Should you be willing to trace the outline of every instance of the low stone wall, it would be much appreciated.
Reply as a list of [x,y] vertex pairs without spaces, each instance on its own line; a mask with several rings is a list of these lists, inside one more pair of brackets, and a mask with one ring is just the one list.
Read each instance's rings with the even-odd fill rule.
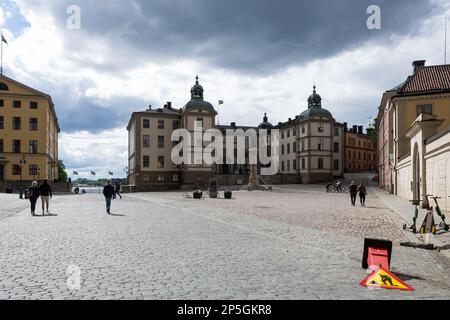
[[[14,194],[15,193],[19,193],[20,188],[26,189],[30,187],[32,182],[28,181],[24,181],[22,184],[19,182],[1,182],[0,185],[0,193],[5,193],[7,189],[12,189]],[[72,184],[64,183],[50,183],[51,189],[52,187],[52,192],[57,193],[70,193],[72,189],[73,185]]]

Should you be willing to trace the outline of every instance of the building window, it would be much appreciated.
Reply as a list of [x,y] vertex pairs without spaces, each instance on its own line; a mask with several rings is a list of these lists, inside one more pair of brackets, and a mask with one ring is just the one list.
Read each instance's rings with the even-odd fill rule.
[[16,108],[21,108],[21,101],[13,101],[13,107]]
[[0,99],[0,107],[4,107],[4,100],[2,99]]
[[2,139],[0,139],[0,153],[3,153],[4,151],[4,140]]
[[30,109],[38,109],[38,102],[30,102]]
[[290,130],[288,130],[287,133],[287,138],[290,138],[291,134],[290,135]]
[[165,143],[164,138],[164,136],[158,136],[158,148],[164,148]]
[[293,160],[293,170],[296,171],[297,169],[297,160]]
[[339,160],[334,160],[334,170],[337,170],[335,171],[339,170]]
[[284,139],[285,135],[284,136],[284,132],[282,132],[281,138]]
[[32,154],[37,154],[38,152],[38,141],[36,140],[30,140],[29,143],[29,153]]
[[287,171],[290,172],[291,168],[291,164],[289,159],[287,162]]
[[19,117],[13,117],[13,130],[20,130],[21,128],[21,118]]
[[150,136],[148,135],[143,135],[143,148],[150,148]]
[[302,169],[306,169],[306,159],[304,158],[302,158]]
[[334,143],[334,153],[339,153],[339,143]]
[[418,116],[423,113],[424,114],[432,115],[432,111],[433,111],[432,105],[418,105],[417,108],[417,116]]
[[16,176],[21,175],[21,169],[19,165],[18,164],[14,164],[12,167],[12,175]]
[[150,127],[150,120],[148,119],[144,119],[143,122],[143,128],[145,129],[149,129]]
[[301,129],[302,134],[305,134],[306,130],[305,126],[302,126]]
[[287,144],[287,154],[290,154],[291,152],[291,145],[289,144]]
[[149,168],[150,164],[150,157],[148,156],[143,156],[143,167],[145,168]]
[[197,122],[196,126],[199,127],[203,128],[204,126],[204,119],[202,118],[197,118],[196,121]]
[[297,151],[297,144],[295,141],[293,144],[293,152],[296,153]]
[[334,128],[334,136],[337,137],[339,136],[339,129],[338,128]]
[[4,129],[4,117],[2,116],[0,116],[0,129]]
[[173,180],[172,178],[173,182],[178,182],[179,180],[179,179],[178,175],[173,175]]
[[36,118],[30,118],[29,125],[30,132],[31,131],[37,131],[38,129],[38,119]]
[[319,139],[319,143],[318,148],[319,151],[322,151],[324,147],[324,141],[323,139]]
[[165,165],[165,160],[164,156],[159,156],[158,159],[158,168],[160,169],[164,169]]
[[36,176],[38,173],[38,166],[34,164],[30,164],[32,165],[29,165],[29,175],[32,176]]
[[318,132],[321,133],[325,132],[324,131],[324,124],[322,123],[320,124],[319,125]]
[[295,137],[297,135],[297,131],[295,128],[293,131],[293,136]]
[[165,180],[165,179],[164,175],[158,175],[158,182],[164,182]]
[[19,140],[13,140],[12,143],[12,152],[15,153],[21,153],[21,141]]
[[284,173],[285,169],[285,163],[286,162],[282,161],[282,170]]
[[286,154],[285,153],[285,145],[282,145],[282,155]]
[[179,129],[179,122],[180,121],[176,120],[174,121],[173,122],[173,129],[175,130]]
[[352,157],[352,153],[353,152],[349,151],[349,156],[348,156],[350,160]]
[[305,142],[306,141],[302,140],[301,145],[301,150],[304,151],[305,149]]
[[165,127],[165,121],[163,120],[158,120],[158,129],[164,129]]
[[319,158],[318,161],[318,167],[319,169],[323,169],[324,167],[324,160],[323,158]]

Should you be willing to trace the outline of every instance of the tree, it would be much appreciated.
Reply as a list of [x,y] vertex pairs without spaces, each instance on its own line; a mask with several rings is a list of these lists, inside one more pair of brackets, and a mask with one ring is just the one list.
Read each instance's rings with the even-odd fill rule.
[[58,180],[62,182],[68,182],[68,176],[65,170],[66,170],[66,168],[62,160],[59,160],[58,163]]

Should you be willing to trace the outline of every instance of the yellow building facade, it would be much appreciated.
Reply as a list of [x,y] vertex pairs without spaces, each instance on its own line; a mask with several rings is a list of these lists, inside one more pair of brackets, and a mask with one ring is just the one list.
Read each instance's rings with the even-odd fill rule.
[[60,129],[51,97],[3,75],[0,75],[0,184],[16,184],[21,181],[26,182],[45,179],[52,181],[58,178],[58,137]]

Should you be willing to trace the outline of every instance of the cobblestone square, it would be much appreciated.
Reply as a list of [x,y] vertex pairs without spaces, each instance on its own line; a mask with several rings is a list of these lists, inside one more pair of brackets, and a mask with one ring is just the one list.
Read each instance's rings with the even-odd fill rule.
[[[433,252],[401,247],[399,242],[410,241],[410,236],[401,230],[402,215],[395,213],[395,208],[408,209],[400,200],[386,196],[381,190],[369,189],[367,208],[351,207],[347,195],[324,193],[324,186],[285,186],[274,188],[273,192],[234,192],[232,200],[214,199],[196,200],[184,199],[180,192],[130,194],[113,202],[113,216],[106,215],[103,196],[96,194],[81,196],[55,196],[51,204],[52,216],[32,218],[27,203],[13,195],[0,195],[1,206],[0,213],[0,299],[271,299],[450,299],[450,261],[446,252]],[[392,270],[417,290],[409,292],[365,289],[358,284],[368,275],[361,268],[364,237],[394,240]],[[80,289],[71,287],[72,274],[67,271],[71,265],[80,269]]]

